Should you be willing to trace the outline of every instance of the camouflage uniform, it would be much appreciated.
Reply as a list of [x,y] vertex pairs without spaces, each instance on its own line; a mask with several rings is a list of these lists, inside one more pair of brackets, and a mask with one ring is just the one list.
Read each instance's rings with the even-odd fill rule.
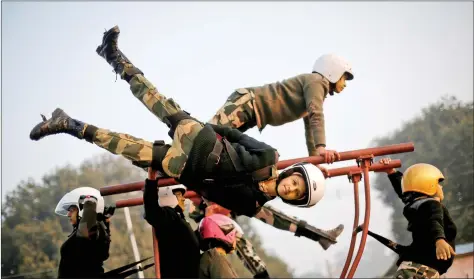
[[[138,162],[151,164],[153,143],[125,134],[116,133],[103,129],[98,129],[93,138],[93,142],[97,145],[115,154],[121,155],[133,162]],[[197,121],[191,119],[187,119],[179,122],[174,134],[171,146],[162,162],[163,169],[167,175],[174,178],[178,178],[183,170],[194,140],[197,135],[204,125]],[[130,88],[134,96],[138,99],[156,116],[164,123],[168,124],[166,117],[182,111],[179,105],[172,99],[168,99],[157,91],[154,85],[150,82],[141,74],[136,74],[130,81]]]
[[[325,144],[324,135],[324,119],[322,111],[322,104],[328,92],[329,81],[318,74],[304,74],[281,82],[258,87],[243,89],[238,89],[229,97],[224,105],[209,122],[213,124],[237,128],[243,132],[257,125],[261,131],[266,125],[277,126],[304,117],[308,150],[312,154],[315,150],[315,144]],[[119,155],[146,169],[151,166],[153,143],[127,134],[119,133],[93,126],[71,118],[59,109],[53,112],[53,118],[39,124],[31,131],[30,138],[37,140],[47,135],[54,133],[48,130],[65,130],[60,132],[66,132],[80,139],[85,139],[114,154]],[[156,116],[164,123],[169,125],[167,117],[182,111],[179,105],[171,98],[167,98],[159,92],[153,84],[144,77],[142,72],[132,65],[121,52],[125,60],[115,60],[101,54],[108,62],[112,65],[118,74],[130,84],[130,88],[134,96],[138,99]],[[164,171],[169,177],[178,178],[185,166],[193,141],[204,125],[190,118],[179,122],[174,134],[172,144],[162,163]],[[279,229],[295,232],[297,226],[266,210],[262,209],[256,217],[260,220]],[[251,259],[253,270],[261,270],[265,268],[264,264],[256,254],[249,241],[243,238],[239,243],[243,257]],[[66,126],[71,126],[69,122],[75,122],[80,131],[68,131]],[[87,130],[92,127],[92,135],[87,136]],[[121,64],[122,70],[118,70],[117,64]],[[313,112],[309,116],[307,110]]]
[[399,267],[393,278],[400,279],[421,279],[440,278],[438,271],[425,265],[407,261],[403,261],[399,266]]
[[250,241],[242,235],[238,234],[237,233],[236,253],[239,258],[244,264],[245,267],[251,272],[253,276],[267,272],[267,267],[263,261],[258,255],[255,249]]
[[242,88],[238,89],[228,97],[225,103],[208,123],[232,127],[244,132],[249,129],[256,126],[262,131],[266,125],[279,126],[303,118],[305,130],[306,145],[310,156],[316,155],[316,145],[326,145],[323,105],[325,99],[330,89],[329,81],[320,74],[313,73],[309,74],[302,74],[282,81],[264,85],[265,86]]

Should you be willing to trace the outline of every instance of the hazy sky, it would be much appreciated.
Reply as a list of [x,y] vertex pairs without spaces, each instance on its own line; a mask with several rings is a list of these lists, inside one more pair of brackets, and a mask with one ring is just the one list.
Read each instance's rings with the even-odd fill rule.
[[[41,120],[40,113],[49,116],[56,107],[61,107],[71,116],[98,126],[151,140],[168,139],[166,126],[158,121],[130,92],[127,83],[114,77],[111,67],[94,51],[102,39],[103,31],[117,24],[121,28],[120,48],[166,96],[172,97],[186,110],[202,120],[208,120],[237,87],[262,85],[310,71],[315,59],[322,54],[332,52],[343,56],[352,63],[355,77],[342,94],[327,99],[325,105],[327,147],[342,151],[367,147],[374,137],[386,135],[419,113],[421,108],[447,94],[452,94],[463,100],[473,100],[473,19],[471,2],[398,3],[288,2],[204,2],[139,2],[135,3],[113,2],[102,3],[84,2],[63,3],[53,2],[2,2],[2,197],[28,176],[39,180],[43,174],[67,163],[76,165],[85,159],[102,152],[98,147],[65,135],[53,136],[36,143],[29,139],[30,130]],[[345,177],[329,180],[325,199],[312,209],[294,209],[277,202],[272,203],[324,229],[342,223],[347,227],[338,244],[325,251],[317,244],[274,229],[258,221],[254,222],[260,233],[265,234],[264,245],[279,254],[296,269],[299,274],[315,269],[326,270],[324,261],[347,249],[353,220],[353,200],[351,186]],[[298,121],[279,127],[267,127],[261,134],[253,128],[249,134],[279,149],[282,159],[306,156],[303,122]],[[384,207],[374,191],[372,199],[371,229],[390,236],[389,209]],[[337,164],[341,167],[355,162]]]

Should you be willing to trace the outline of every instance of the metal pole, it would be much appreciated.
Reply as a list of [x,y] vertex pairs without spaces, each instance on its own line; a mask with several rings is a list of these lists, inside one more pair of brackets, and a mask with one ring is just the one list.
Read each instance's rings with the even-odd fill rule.
[[[135,237],[134,235],[132,222],[130,216],[130,212],[128,207],[125,207],[124,210],[125,217],[128,231],[129,234],[133,252],[135,259],[135,261],[140,261],[140,257]],[[141,264],[138,264],[137,267],[140,271],[138,273],[138,277],[140,278],[144,278],[144,274],[142,270],[141,269]]]
[[[341,158],[339,161],[344,161],[358,158],[365,155],[381,156],[400,153],[410,152],[414,151],[414,147],[413,143],[402,143],[393,145],[364,149],[342,152],[339,153]],[[141,190],[144,186],[144,180],[132,183],[108,186],[100,187],[101,196],[105,196],[130,192]],[[305,161],[316,165],[324,163],[324,156],[310,156],[312,157],[307,157],[281,161],[277,163],[278,170],[283,169],[293,164]],[[161,187],[179,184],[174,178],[164,178],[159,180],[158,186]]]
[[[338,176],[347,175],[351,173],[361,172],[360,168],[356,166],[352,166],[348,167],[344,167],[331,169],[327,169],[327,173],[322,172],[326,178],[330,178]],[[401,167],[401,160],[397,159],[398,160],[393,160],[387,165],[379,163],[374,164],[370,166],[369,170],[371,171],[378,172],[382,170],[393,168],[397,168]],[[143,197],[134,198],[119,200],[116,203],[116,208],[128,207],[132,206],[143,205]],[[196,192],[188,190],[185,194],[185,198],[193,198],[200,195],[196,193]],[[138,185],[138,182],[133,183]],[[139,182],[143,184],[145,182]],[[113,187],[112,185],[108,187]],[[144,187],[142,186],[140,190]]]
[[[159,249],[158,241],[156,237],[156,231],[154,227],[152,227],[153,246],[154,254],[155,277],[158,279],[161,278],[160,266]],[[151,169],[153,168],[149,168],[148,175],[148,179],[151,180],[155,180],[156,178],[156,172]]]
[[361,180],[362,175],[359,171],[358,173],[354,173],[347,175],[349,176],[349,180],[352,180],[354,187],[354,192],[355,212],[353,226],[353,228],[350,245],[349,251],[343,269],[341,273],[340,278],[341,279],[345,278],[348,269],[352,260],[354,248],[355,248],[356,236],[357,238],[356,228],[358,227],[359,221],[359,195],[358,184]]
[[365,212],[363,228],[360,244],[359,248],[353,263],[349,272],[347,278],[353,278],[358,266],[365,248],[366,241],[367,237],[370,218],[370,210],[371,206],[370,197],[370,189],[369,168],[371,163],[373,159],[373,156],[361,156],[361,158],[357,160],[360,164],[363,171],[364,182],[365,198]]

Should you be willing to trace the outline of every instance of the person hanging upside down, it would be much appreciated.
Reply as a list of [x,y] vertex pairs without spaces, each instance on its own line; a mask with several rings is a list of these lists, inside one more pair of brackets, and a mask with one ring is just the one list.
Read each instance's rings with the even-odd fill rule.
[[[409,223],[408,229],[412,234],[412,243],[401,253],[397,263],[399,267],[393,278],[399,279],[417,278],[438,278],[448,270],[452,264],[456,254],[454,250],[457,229],[447,209],[442,203],[444,196],[443,190],[440,184],[445,178],[441,171],[431,164],[418,163],[413,165],[406,169],[405,173],[392,169],[387,171],[388,177],[396,193],[405,205],[403,212]],[[379,163],[390,164],[390,158],[383,158]]]
[[276,165],[279,157],[277,150],[246,135],[234,128],[202,123],[183,111],[175,101],[164,96],[144,77],[143,72],[134,66],[117,47],[119,31],[117,26],[104,33],[102,45],[96,50],[130,86],[132,92],[153,113],[171,129],[168,134],[173,140],[171,145],[157,140],[152,144],[146,141],[127,135],[108,131],[72,118],[59,108],[54,111],[51,119],[43,121],[34,127],[30,134],[31,140],[38,140],[48,135],[60,133],[66,133],[95,144],[115,154],[119,154],[130,160],[136,165],[143,168],[151,168],[173,178],[205,198],[233,211],[238,215],[254,216],[266,202],[278,196],[286,203],[301,207],[312,207],[324,196],[325,177],[320,169],[309,163],[294,164],[278,173]]
[[237,234],[243,234],[243,232],[239,225],[230,218],[221,214],[214,214],[209,216],[204,217],[199,224],[198,229],[200,240],[201,248],[204,252],[201,256],[199,278],[203,279],[204,278],[214,279],[223,278],[239,278],[235,270],[225,256],[235,251],[237,243]]
[[[100,146],[115,154],[120,154],[136,163],[143,163],[147,164],[150,159],[153,143],[125,134],[119,134],[103,129],[99,129],[95,133],[96,136],[93,142]],[[327,80],[334,80],[334,73],[336,73],[347,70],[347,75],[352,76],[350,68],[342,59],[329,55],[321,57],[315,64],[314,69],[315,73],[308,75],[309,80],[315,79],[324,83],[324,86],[315,86],[308,83],[305,90],[309,95],[326,96],[328,92],[332,95],[332,90],[338,93],[344,88],[344,84],[343,80],[346,74],[342,75],[336,83],[331,83]],[[245,97],[240,98],[229,97],[235,101],[230,102],[228,101],[210,121],[210,123],[216,123],[221,126],[226,126],[236,128],[243,132],[250,127],[247,123],[256,122],[247,116],[257,117],[258,113],[247,110],[253,108],[251,104],[263,104],[262,102],[250,101],[248,97],[254,95],[246,93]],[[60,124],[60,120],[69,119],[66,114],[58,110],[57,113],[53,113],[53,117],[45,130],[32,132],[32,139],[37,140],[44,136],[60,132],[65,132],[70,134],[79,138],[85,138],[81,133],[80,129],[85,129],[83,124],[73,120]],[[132,89],[134,95],[138,98],[155,114],[160,117],[161,111],[164,108],[153,107],[154,102],[158,104],[157,99],[153,98],[147,101],[143,99],[151,96],[157,90],[142,76],[139,81],[134,79]],[[279,229],[295,232],[298,224],[288,223],[287,219],[283,213],[282,216],[274,214],[272,211],[262,208],[256,218]],[[103,43],[107,42],[113,44],[116,49],[119,31],[118,27],[114,27],[105,34]],[[275,88],[280,87],[284,89],[280,94],[290,94],[291,93],[286,85],[282,87],[280,83],[275,85],[262,87],[258,92],[273,92],[269,98],[277,98],[272,95]],[[307,139],[312,138],[307,124],[310,118],[314,120],[321,116],[322,110],[317,113],[313,113],[305,118],[306,135]],[[328,162],[337,157],[330,152],[323,153],[324,145],[319,145],[320,154],[324,153]],[[336,229],[330,231],[335,240],[343,230],[343,226],[339,225]],[[315,87],[320,88],[326,88],[329,83],[329,92],[323,91],[312,92]],[[310,233],[305,235],[303,230],[302,234],[310,238],[319,241],[319,236],[315,239],[315,235]],[[300,96],[304,92],[300,92],[293,95],[299,98],[299,105],[305,97]],[[330,244],[323,238],[321,243],[324,249],[328,248]],[[282,84],[293,83],[301,79],[296,78]],[[261,113],[266,112],[271,114],[268,109],[263,109]],[[94,135],[85,136],[92,141]],[[236,91],[233,95],[240,96],[244,96]],[[110,57],[116,56],[120,55],[112,53]],[[277,106],[276,111],[283,110]],[[322,131],[318,128],[311,131]],[[310,152],[310,155],[315,155],[315,153]],[[311,105],[311,111],[315,107]],[[312,124],[318,121],[311,121]],[[52,120],[57,117],[57,121]],[[244,118],[242,112],[246,115]],[[267,115],[265,119],[270,118]],[[229,119],[235,119],[230,122]],[[321,75],[325,77],[321,79]],[[284,99],[292,99],[285,97]],[[46,118],[43,118],[46,123]]]

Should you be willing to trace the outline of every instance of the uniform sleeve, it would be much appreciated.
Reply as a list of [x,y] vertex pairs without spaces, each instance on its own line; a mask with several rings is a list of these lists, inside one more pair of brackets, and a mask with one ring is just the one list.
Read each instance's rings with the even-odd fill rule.
[[146,179],[145,184],[144,194],[143,194],[145,214],[145,220],[152,226],[156,226],[160,227],[165,226],[170,222],[177,218],[180,218],[173,208],[167,207],[163,208],[159,206],[158,201],[158,189],[156,180],[150,180]]
[[82,217],[79,222],[77,234],[78,237],[87,238],[94,237],[92,236],[97,234],[97,222],[96,203],[91,201],[88,201],[84,203]]
[[399,171],[396,172],[388,175],[388,177],[391,183],[394,190],[400,199],[402,199],[403,195],[402,192],[401,182],[403,177],[403,173]]
[[237,255],[244,265],[250,272],[254,276],[256,276],[265,272],[266,272],[266,267],[262,259],[257,254],[255,249],[250,241],[243,236],[241,236],[237,243]]
[[211,263],[210,261],[209,272],[210,278],[239,278],[237,274],[235,272],[228,260],[222,255],[216,253],[216,254],[213,258]]
[[324,100],[327,93],[328,89],[321,81],[317,80],[310,80],[306,79],[303,85],[304,96],[306,104],[306,108],[308,113],[307,118],[308,116],[309,127],[312,133],[314,141],[315,146],[322,145],[326,146],[325,129],[325,125],[323,107]]
[[303,117],[305,133],[306,144],[309,156],[316,156],[316,146],[312,131],[310,125],[309,117],[307,116]]
[[445,239],[444,229],[443,224],[443,212],[442,205],[438,202],[434,200],[430,200],[423,203],[418,209],[418,219],[420,223],[420,227],[425,228],[426,230],[426,237],[434,242],[438,239],[442,238]]

